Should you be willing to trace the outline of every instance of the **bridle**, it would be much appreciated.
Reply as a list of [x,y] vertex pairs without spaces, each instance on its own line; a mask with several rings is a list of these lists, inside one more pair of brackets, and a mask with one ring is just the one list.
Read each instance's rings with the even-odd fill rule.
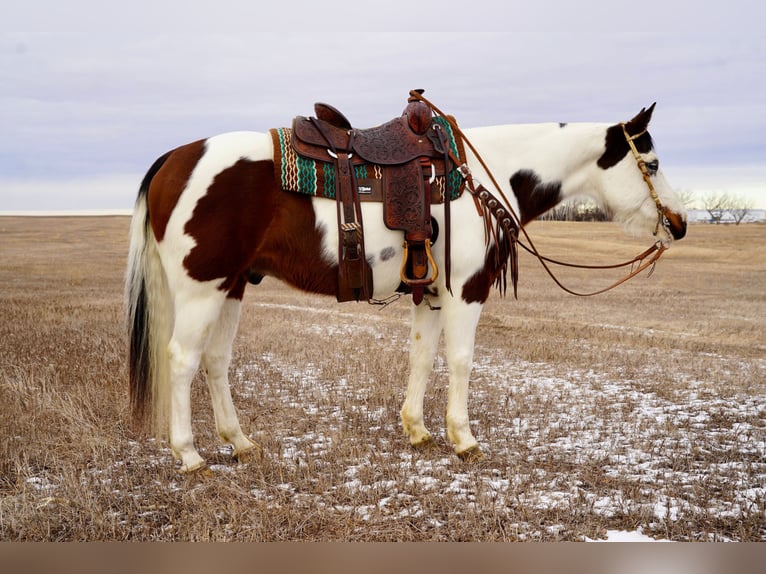
[[[562,262],[543,256],[538,250],[522,224],[520,218],[508,200],[499,184],[481,156],[454,119],[443,112],[422,95],[421,90],[412,90],[409,96],[423,101],[437,114],[446,119],[456,136],[459,136],[474,155],[502,199],[501,211],[505,208],[504,213],[512,218],[515,229],[510,229],[511,223],[507,217],[503,220],[505,232],[510,234],[510,242],[519,245],[528,252],[536,257],[553,281],[564,291],[575,296],[592,296],[606,292],[622,284],[649,268],[649,277],[654,270],[655,265],[668,246],[665,241],[659,240],[646,250],[629,261],[610,265],[591,265]],[[550,268],[548,264],[583,269],[616,269],[630,266],[631,270],[627,275],[605,288],[596,291],[584,293],[575,291],[567,287],[558,279]],[[654,234],[656,235],[661,225],[671,236],[667,214],[669,210],[661,202],[652,182],[646,163],[637,150],[634,141],[648,131],[646,130],[634,135],[629,135],[625,123],[621,123],[622,131],[631,150],[658,211],[658,221]],[[467,165],[463,163],[459,169],[467,183],[467,187],[478,206],[480,201],[487,210],[485,202],[494,200],[491,193],[473,178]],[[510,249],[511,268],[517,270],[516,249]],[[519,231],[523,234],[529,245],[525,245],[518,237]],[[491,211],[496,213],[499,209],[493,206]]]
[[669,223],[667,215],[668,209],[662,203],[655,189],[651,179],[651,175],[648,170],[646,163],[639,153],[635,144],[635,140],[647,133],[647,129],[633,135],[628,134],[626,123],[622,122],[620,125],[626,140],[640,170],[644,181],[648,187],[649,193],[656,206],[658,213],[658,219],[654,234],[656,237],[661,224],[668,234],[672,235],[669,230]]

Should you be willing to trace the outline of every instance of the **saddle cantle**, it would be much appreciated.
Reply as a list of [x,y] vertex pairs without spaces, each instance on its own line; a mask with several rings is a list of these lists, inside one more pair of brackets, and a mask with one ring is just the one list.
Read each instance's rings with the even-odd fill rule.
[[351,125],[348,119],[337,109],[330,105],[317,102],[319,103],[315,103],[315,114],[317,118],[341,129],[351,129]]
[[[401,267],[401,281],[411,290],[416,305],[422,300],[424,288],[436,279],[438,270],[430,251],[432,234],[430,204],[445,202],[447,254],[449,262],[449,201],[460,192],[460,184],[448,177],[464,155],[461,144],[456,143],[444,118],[434,118],[430,106],[411,96],[403,114],[381,125],[366,129],[354,129],[345,116],[334,107],[320,103],[315,104],[315,117],[295,117],[290,132],[290,148],[299,161],[312,160],[321,164],[323,173],[332,175],[330,195],[336,199],[338,207],[339,243],[339,301],[370,299],[372,295],[372,274],[365,256],[360,201],[378,201],[383,203],[384,221],[389,228],[403,231],[405,253]],[[280,136],[272,129],[276,149]],[[359,177],[371,170],[377,177]],[[438,176],[442,185],[434,185]]]

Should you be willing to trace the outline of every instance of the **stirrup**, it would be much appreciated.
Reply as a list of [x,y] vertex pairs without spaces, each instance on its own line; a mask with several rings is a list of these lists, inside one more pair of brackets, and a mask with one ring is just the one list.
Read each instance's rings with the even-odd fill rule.
[[409,251],[408,242],[405,240],[403,244],[404,252],[400,269],[400,279],[405,285],[412,286],[423,286],[432,284],[438,276],[438,268],[433,258],[431,251],[431,243],[430,239],[425,239],[424,244],[428,263],[432,270],[432,275],[421,279],[409,278],[406,273],[406,267],[409,256]]

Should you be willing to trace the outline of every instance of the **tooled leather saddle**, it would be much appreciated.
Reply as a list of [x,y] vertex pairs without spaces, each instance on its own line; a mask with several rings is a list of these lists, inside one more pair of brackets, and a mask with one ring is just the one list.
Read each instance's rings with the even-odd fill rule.
[[[447,176],[464,155],[461,146],[457,145],[457,154],[453,153],[444,122],[436,121],[429,106],[417,98],[418,90],[410,97],[402,115],[379,126],[366,129],[354,129],[344,115],[332,106],[321,103],[315,104],[315,117],[298,116],[293,120],[291,145],[298,157],[334,165],[336,177],[334,195],[337,203],[339,238],[339,282],[338,301],[370,300],[373,294],[372,273],[365,256],[361,201],[382,201],[384,222],[387,228],[404,231],[404,253],[400,273],[403,290],[412,292],[413,300],[418,305],[422,300],[425,287],[433,283],[439,272],[431,253],[433,229],[430,208],[431,203],[445,203],[446,274],[449,278],[449,203],[461,190],[452,189]],[[379,178],[359,178],[358,166],[374,165]],[[434,184],[438,176],[442,184],[441,188]]]

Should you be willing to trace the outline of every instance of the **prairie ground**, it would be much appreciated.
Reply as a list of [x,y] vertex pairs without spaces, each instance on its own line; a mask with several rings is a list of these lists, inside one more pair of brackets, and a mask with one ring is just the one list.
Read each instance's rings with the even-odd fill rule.
[[[0,541],[210,540],[245,541],[539,541],[601,539],[611,530],[637,531],[662,540],[766,540],[766,225],[696,226],[664,255],[651,278],[643,275],[608,293],[580,299],[560,291],[532,258],[522,252],[518,300],[492,294],[479,325],[469,406],[473,429],[486,456],[482,461],[461,462],[443,439],[447,377],[441,353],[426,397],[426,422],[437,437],[435,449],[411,450],[397,420],[406,382],[409,304],[406,298],[384,308],[306,295],[269,279],[247,290],[231,371],[231,385],[243,426],[265,450],[262,459],[236,464],[217,440],[207,390],[200,376],[194,385],[194,427],[198,448],[211,464],[209,475],[179,476],[166,443],[136,432],[129,423],[122,285],[127,249],[128,217],[0,217]],[[647,247],[610,224],[538,222],[528,228],[543,254],[575,262],[608,263],[627,259]],[[560,278],[578,290],[601,288],[617,277],[612,272],[565,270]]]

